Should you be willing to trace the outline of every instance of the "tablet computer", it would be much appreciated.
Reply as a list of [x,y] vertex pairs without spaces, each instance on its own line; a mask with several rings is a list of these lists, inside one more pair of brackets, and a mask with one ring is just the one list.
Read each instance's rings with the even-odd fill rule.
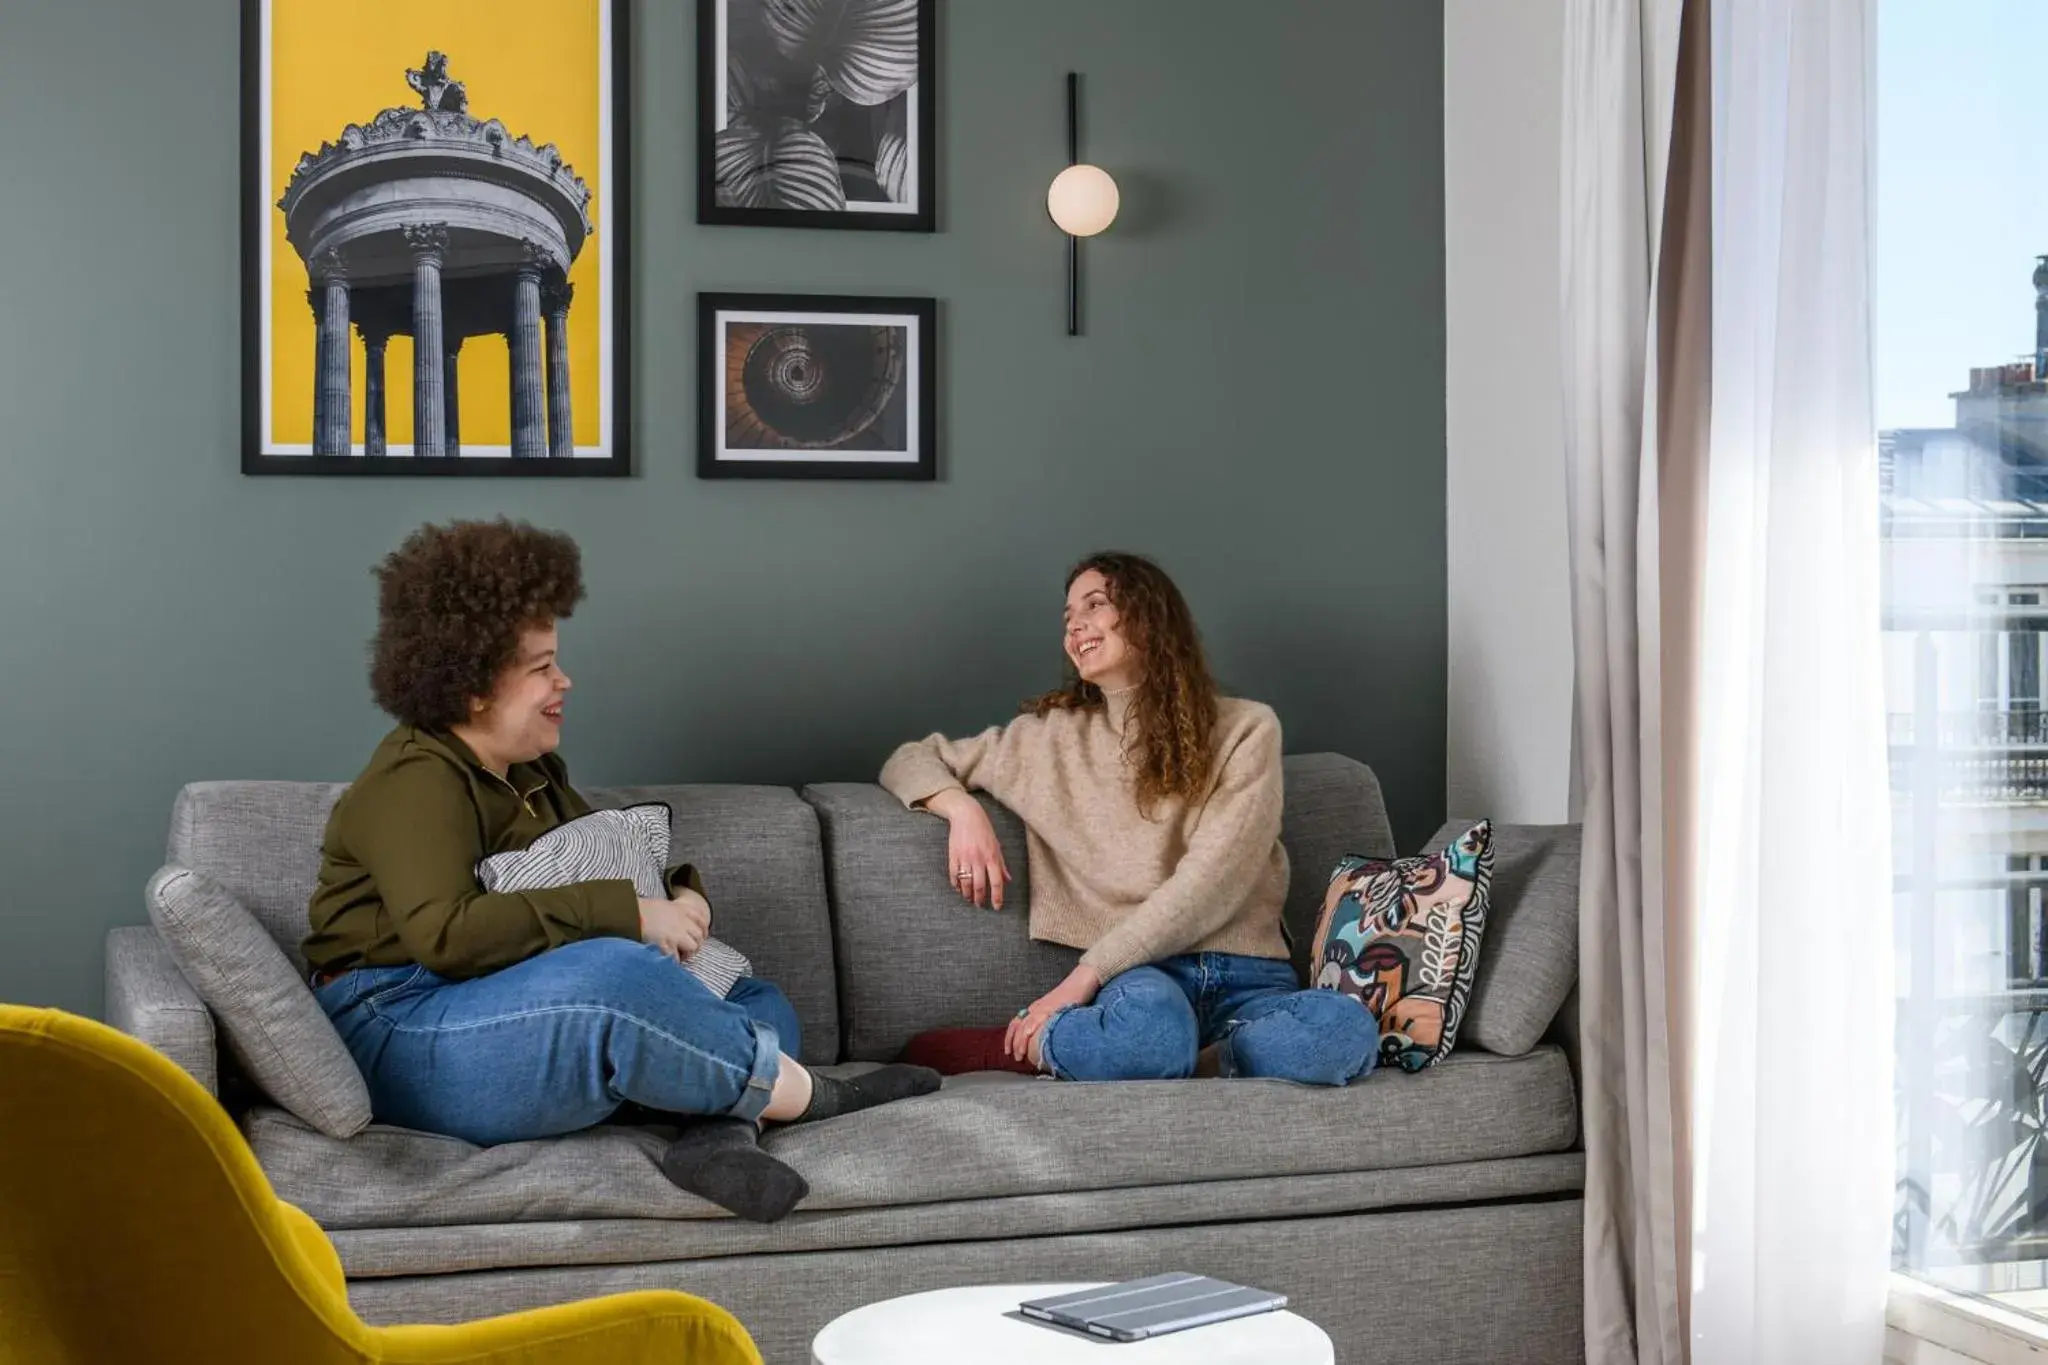
[[1176,1272],[1022,1303],[1018,1309],[1026,1316],[1112,1340],[1130,1342],[1284,1308],[1287,1296],[1202,1276]]

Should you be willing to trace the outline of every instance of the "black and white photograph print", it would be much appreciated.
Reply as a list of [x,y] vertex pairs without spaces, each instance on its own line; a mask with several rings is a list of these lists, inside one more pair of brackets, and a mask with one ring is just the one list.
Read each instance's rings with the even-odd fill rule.
[[936,478],[935,300],[924,298],[735,294],[701,294],[699,298],[699,476],[707,478],[850,478],[928,480]]
[[934,231],[933,9],[938,0],[699,0],[699,222],[708,224]]

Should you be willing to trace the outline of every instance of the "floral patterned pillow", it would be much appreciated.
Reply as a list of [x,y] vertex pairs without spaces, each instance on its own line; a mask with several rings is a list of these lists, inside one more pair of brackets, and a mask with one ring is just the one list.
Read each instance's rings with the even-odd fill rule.
[[1436,854],[1390,860],[1348,856],[1341,860],[1328,885],[1310,959],[1312,984],[1359,998],[1380,1023],[1380,1063],[1418,1072],[1450,1053],[1471,990],[1487,914],[1492,848],[1492,824],[1482,821]]

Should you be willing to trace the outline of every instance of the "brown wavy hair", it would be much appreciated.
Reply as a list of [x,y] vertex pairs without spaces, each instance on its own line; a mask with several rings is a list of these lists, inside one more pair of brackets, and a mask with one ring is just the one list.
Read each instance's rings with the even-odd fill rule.
[[[1136,774],[1136,793],[1140,809],[1148,814],[1161,799],[1199,800],[1206,795],[1215,764],[1214,740],[1219,693],[1208,667],[1193,616],[1181,592],[1162,568],[1144,556],[1105,551],[1082,560],[1066,575],[1065,590],[1091,569],[1107,580],[1109,599],[1119,612],[1119,630],[1143,662],[1144,675],[1132,697],[1126,743]],[[1081,710],[1106,704],[1102,689],[1081,679],[1069,660],[1067,681],[1060,687],[1024,702],[1020,711],[1041,717],[1054,710]]]
[[569,536],[502,519],[421,526],[373,570],[379,585],[379,621],[371,649],[370,683],[376,704],[403,724],[443,731],[469,718],[471,699],[490,696],[502,671],[514,660],[522,631],[567,618],[584,595],[578,547]]

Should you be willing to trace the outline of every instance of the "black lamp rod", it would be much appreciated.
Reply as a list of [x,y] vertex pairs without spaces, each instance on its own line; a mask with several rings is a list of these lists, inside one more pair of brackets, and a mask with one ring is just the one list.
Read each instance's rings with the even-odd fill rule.
[[[1067,332],[1069,336],[1078,336],[1080,332],[1079,309],[1079,239],[1069,233],[1067,240]],[[1067,74],[1066,105],[1069,166],[1079,163],[1078,131],[1079,74],[1071,71]]]
[[1067,75],[1067,128],[1069,165],[1077,164],[1080,160],[1078,148],[1078,104],[1079,74],[1070,71]]

